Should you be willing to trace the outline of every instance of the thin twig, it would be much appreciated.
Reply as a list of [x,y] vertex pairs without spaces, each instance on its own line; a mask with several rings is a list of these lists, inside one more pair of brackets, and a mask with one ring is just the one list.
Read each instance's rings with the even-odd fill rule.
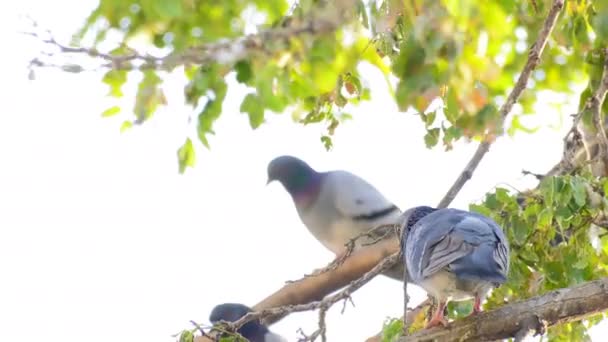
[[[544,175],[532,172],[524,169],[524,170],[521,171],[523,175],[527,176],[528,175],[535,177],[536,179],[540,181],[541,180],[544,178]],[[521,194],[521,191],[517,191],[520,192]]]
[[[500,109],[499,113],[503,122],[525,89],[529,78],[532,72],[540,62],[540,59],[549,37],[555,26],[558,17],[564,5],[564,0],[554,0],[553,4],[549,12],[542,28],[535,42],[530,48],[527,61],[513,89]],[[486,153],[488,152],[492,142],[486,137],[480,145],[471,159],[455,182],[438,205],[439,208],[445,208],[451,203],[467,181],[471,178],[473,173]]]
[[201,334],[203,336],[208,336],[204,330],[203,327],[193,320],[190,320],[190,323],[194,325]]
[[[361,243],[361,246],[366,246],[373,245],[387,238],[389,234],[393,233],[398,234],[399,230],[399,224],[382,224],[362,233],[361,233],[350,239],[345,245],[345,251],[339,255],[326,266],[320,269],[318,269],[309,274],[305,274],[304,277],[296,280],[289,280],[285,283],[292,283],[300,281],[305,278],[309,277],[313,277],[333,270],[340,266],[354,251],[357,245],[357,241],[363,238],[374,239],[367,242]],[[386,228],[390,228],[382,233],[378,233]]]
[[[407,318],[408,306],[410,298],[407,291],[407,286],[409,279],[408,274],[408,270],[407,266],[405,262],[403,262],[404,266],[403,277],[403,323],[403,335],[405,339],[408,334],[408,330],[409,326]],[[408,220],[404,220],[404,225],[401,229],[402,238],[400,240],[400,256],[403,257],[405,253],[405,248],[407,244],[408,232],[406,225]]]

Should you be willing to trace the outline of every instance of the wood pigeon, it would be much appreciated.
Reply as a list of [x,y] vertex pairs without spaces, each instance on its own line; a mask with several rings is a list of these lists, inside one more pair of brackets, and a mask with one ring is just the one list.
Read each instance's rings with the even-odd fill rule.
[[[318,172],[301,159],[291,156],[279,156],[271,161],[268,165],[267,171],[268,179],[267,184],[275,180],[279,181],[290,195],[301,220],[310,232],[320,243],[337,256],[342,255],[346,249],[345,244],[358,235],[366,232],[381,225],[400,224],[401,210],[393,203],[386,198],[371,184],[359,177],[349,172],[341,170]],[[367,242],[370,242],[387,233],[391,229],[388,227],[377,231],[371,236],[361,238],[357,240],[356,248]],[[397,265],[388,271],[385,275],[401,281],[403,273],[403,265]]]
[[410,281],[420,286],[438,301],[439,305],[427,327],[448,324],[443,312],[449,300],[459,301],[474,298],[473,315],[481,311],[481,303],[491,289],[499,286],[506,282],[509,269],[509,244],[500,226],[491,219],[480,214],[451,208],[439,209],[423,206],[419,206],[407,210],[403,215],[402,238],[403,261],[407,268]]
[[[272,332],[265,326],[260,323],[259,320],[254,320],[245,324],[236,331],[251,342],[287,342],[287,339],[277,334]],[[245,305],[238,303],[223,303],[214,307],[210,315],[209,319],[212,324],[215,324],[221,321],[232,322],[236,321],[252,310]]]

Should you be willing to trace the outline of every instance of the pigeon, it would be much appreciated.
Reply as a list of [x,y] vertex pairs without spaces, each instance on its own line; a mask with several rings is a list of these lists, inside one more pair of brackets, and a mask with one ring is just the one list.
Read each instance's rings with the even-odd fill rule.
[[[287,339],[277,334],[272,332],[265,326],[260,323],[259,320],[254,320],[245,324],[237,330],[237,332],[251,342],[287,342]],[[214,307],[210,315],[209,319],[212,324],[215,324],[221,321],[232,322],[236,321],[252,310],[245,305],[238,303],[223,303]]]
[[[276,157],[268,164],[267,173],[268,177],[267,184],[276,181],[280,182],[285,189],[291,196],[300,219],[313,236],[327,249],[340,257],[346,250],[346,244],[355,237],[385,224],[386,226],[365,237],[356,240],[355,248],[359,248],[362,244],[376,241],[381,237],[386,237],[390,231],[390,224],[397,225],[401,222],[400,217],[402,212],[397,206],[386,198],[371,184],[354,174],[347,171],[339,170],[318,172],[301,159],[288,155]],[[402,264],[395,267],[384,274],[398,280],[402,280],[403,270]]]
[[427,328],[439,325],[447,325],[444,311],[449,301],[460,301],[474,298],[473,315],[481,312],[481,303],[492,288],[498,287],[506,282],[509,270],[509,244],[500,226],[491,219],[480,214],[452,208],[439,209],[426,206],[419,206],[406,210],[403,215],[402,238],[403,261],[408,271],[409,281],[418,285],[435,298],[439,305],[436,312],[427,324]]

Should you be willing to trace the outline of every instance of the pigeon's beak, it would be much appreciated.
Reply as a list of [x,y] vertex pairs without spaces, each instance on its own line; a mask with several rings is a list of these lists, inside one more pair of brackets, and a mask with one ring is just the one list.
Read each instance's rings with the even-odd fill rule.
[[270,179],[269,177],[266,182],[266,185],[270,184],[272,181],[271,177]]

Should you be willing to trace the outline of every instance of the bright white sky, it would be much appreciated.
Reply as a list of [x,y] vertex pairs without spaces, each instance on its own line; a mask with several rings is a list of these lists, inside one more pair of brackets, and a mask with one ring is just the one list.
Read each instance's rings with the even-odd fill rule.
[[[265,186],[267,161],[280,154],[294,154],[320,170],[345,168],[369,180],[402,208],[438,202],[473,153],[476,144],[460,144],[450,153],[424,148],[422,124],[417,116],[398,112],[378,72],[366,73],[373,87],[373,100],[352,111],[356,119],[338,128],[333,152],[326,152],[319,141],[320,127],[304,127],[292,123],[289,114],[268,116],[268,124],[252,132],[245,115],[238,112],[243,89],[230,91],[210,151],[198,147],[198,166],[183,176],[177,173],[176,150],[187,134],[196,137],[186,118],[193,113],[183,103],[180,79],[171,82],[168,92],[169,107],[144,126],[120,135],[119,128],[123,118],[102,119],[99,114],[112,104],[98,74],[73,75],[53,70],[39,71],[35,82],[27,81],[26,63],[38,47],[14,31],[25,28],[15,14],[29,14],[65,42],[97,1],[26,1],[2,4],[0,26],[5,47],[0,66],[6,88],[2,92],[3,112],[0,116],[0,275],[0,341],[43,339],[49,341],[120,341],[166,342],[193,320],[205,325],[212,306],[227,301],[253,305],[289,281],[325,264],[333,258],[302,226],[286,192],[277,184]],[[498,184],[524,189],[536,183],[520,174],[522,169],[546,172],[560,157],[565,126],[560,126],[560,114],[545,106],[531,122],[545,125],[538,134],[500,138],[452,206],[464,209]],[[341,305],[329,311],[329,341],[358,341],[377,333],[386,317],[400,315],[402,298],[400,283],[379,276],[353,296],[356,306],[340,314]],[[271,328],[294,341],[298,327],[309,333],[316,328],[317,313],[293,314]],[[413,305],[423,300],[423,291],[412,286]],[[562,116],[575,111],[572,105]]]

